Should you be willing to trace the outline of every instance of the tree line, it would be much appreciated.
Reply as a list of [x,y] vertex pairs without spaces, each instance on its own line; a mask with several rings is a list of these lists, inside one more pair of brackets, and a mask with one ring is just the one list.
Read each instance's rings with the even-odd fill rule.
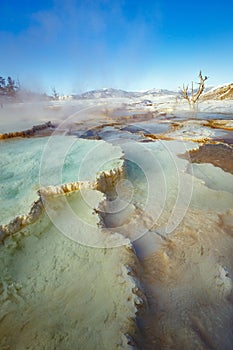
[[4,77],[0,76],[0,95],[14,97],[19,89],[19,84],[16,84],[16,83],[9,75],[6,80]]

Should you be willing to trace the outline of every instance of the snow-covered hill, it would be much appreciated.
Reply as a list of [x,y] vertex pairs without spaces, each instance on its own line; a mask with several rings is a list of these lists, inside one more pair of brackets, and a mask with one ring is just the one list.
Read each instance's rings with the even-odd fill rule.
[[153,89],[149,90],[143,93],[143,95],[152,95],[156,96],[171,95],[177,95],[177,92],[165,89]]
[[233,98],[233,83],[229,83],[231,84],[227,84],[216,87],[213,88],[203,95],[203,99],[206,100],[214,99],[217,100],[232,100]]
[[124,90],[111,88],[104,88],[102,89],[88,91],[79,95],[75,95],[74,98],[77,99],[86,99],[105,98],[124,98],[137,97],[141,94],[137,92],[129,92]]
[[109,88],[105,88],[103,89],[93,90],[77,95],[74,96],[75,99],[85,99],[106,98],[141,98],[141,97],[145,99],[152,96],[156,97],[160,96],[169,95],[176,95],[177,93],[173,91],[171,91],[164,89],[152,89],[147,91],[137,92],[127,91],[120,89]]

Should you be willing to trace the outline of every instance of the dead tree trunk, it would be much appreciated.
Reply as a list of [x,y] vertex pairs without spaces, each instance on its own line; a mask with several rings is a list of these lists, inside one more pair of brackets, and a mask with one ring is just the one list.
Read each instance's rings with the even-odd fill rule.
[[193,81],[192,84],[191,93],[189,93],[189,89],[188,84],[186,87],[183,83],[183,88],[181,89],[180,87],[180,91],[183,98],[187,100],[190,108],[195,109],[197,102],[199,99],[204,90],[205,86],[205,81],[209,78],[206,76],[203,78],[201,70],[199,74],[200,82],[198,83],[199,85],[199,87],[196,93],[195,93],[193,85]]

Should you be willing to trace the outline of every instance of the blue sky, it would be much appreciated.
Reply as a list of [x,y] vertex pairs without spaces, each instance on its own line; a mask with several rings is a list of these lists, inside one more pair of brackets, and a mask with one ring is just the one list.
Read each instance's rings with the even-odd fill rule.
[[35,91],[50,92],[54,86],[61,94],[77,93],[88,90],[106,87],[122,88],[128,90],[145,90],[153,88],[161,88],[176,89],[185,82],[196,81],[200,69],[209,76],[208,85],[216,85],[233,81],[233,0],[214,1],[204,0],[187,1],[171,0],[136,1],[128,0],[42,0],[38,1],[22,0],[0,0],[0,76],[18,78],[22,85]]

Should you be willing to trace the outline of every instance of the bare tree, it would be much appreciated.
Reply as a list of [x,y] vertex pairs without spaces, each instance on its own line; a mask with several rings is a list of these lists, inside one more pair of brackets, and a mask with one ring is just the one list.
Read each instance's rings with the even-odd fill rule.
[[190,86],[183,84],[183,88],[180,88],[180,91],[183,98],[187,100],[191,109],[195,109],[197,102],[199,99],[204,90],[205,86],[205,82],[208,78],[207,76],[203,77],[202,74],[202,72],[200,70],[199,76],[200,82],[196,84],[200,85],[199,86],[196,92],[194,89],[194,85],[192,81],[191,93],[190,91],[189,93],[189,87]]

